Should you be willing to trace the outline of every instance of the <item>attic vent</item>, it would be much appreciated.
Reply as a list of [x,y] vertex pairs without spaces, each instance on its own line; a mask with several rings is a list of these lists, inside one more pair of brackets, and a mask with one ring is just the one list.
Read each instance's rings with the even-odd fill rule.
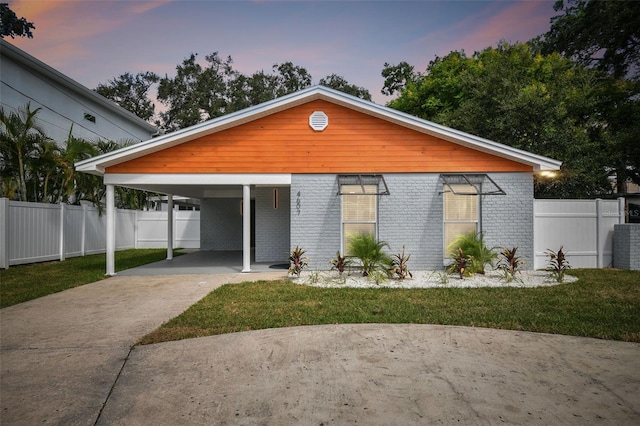
[[88,113],[84,113],[84,119],[89,121],[93,123],[96,123],[96,117],[93,115]]
[[323,131],[328,125],[328,116],[324,112],[320,111],[315,111],[310,115],[309,120],[309,124],[312,129],[316,131]]

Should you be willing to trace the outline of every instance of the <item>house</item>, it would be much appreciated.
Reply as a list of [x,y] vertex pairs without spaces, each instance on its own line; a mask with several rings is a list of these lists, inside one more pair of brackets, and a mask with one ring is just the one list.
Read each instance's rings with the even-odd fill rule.
[[151,138],[157,131],[155,127],[111,101],[66,76],[44,63],[0,38],[0,106],[8,113],[24,109],[28,102],[32,110],[41,108],[37,116],[39,124],[46,135],[61,145],[67,139],[72,126],[74,136],[92,141],[103,140],[140,142]]
[[[243,271],[250,271],[250,251],[255,248],[255,262],[284,261],[292,247],[300,246],[307,251],[311,268],[326,269],[338,250],[344,253],[346,242],[352,232],[372,232],[396,253],[404,246],[411,255],[412,269],[441,269],[445,260],[445,247],[457,235],[473,229],[483,232],[488,246],[518,247],[524,258],[533,259],[533,178],[535,173],[559,170],[560,162],[449,128],[321,86],[315,86],[292,94],[113,152],[77,163],[77,170],[103,176],[108,196],[108,216],[112,217],[114,185],[201,199],[201,250],[243,250]],[[106,235],[112,251],[114,223]],[[113,274],[112,254],[107,266],[107,273]]]

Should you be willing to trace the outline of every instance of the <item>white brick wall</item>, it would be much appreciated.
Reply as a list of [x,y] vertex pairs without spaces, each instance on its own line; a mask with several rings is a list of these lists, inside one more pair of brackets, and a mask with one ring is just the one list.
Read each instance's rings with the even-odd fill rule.
[[534,265],[533,216],[533,175],[525,173],[493,173],[488,175],[505,191],[507,195],[488,195],[482,197],[482,230],[485,238],[485,242],[488,247],[505,247],[509,248],[518,247],[518,255],[526,261],[524,269],[533,269]]
[[[424,269],[441,269],[443,265],[443,215],[442,184],[438,174],[384,174],[391,195],[379,196],[378,223],[378,237],[389,244],[391,254],[399,253],[404,245],[406,254],[411,254],[410,267],[415,270]],[[293,175],[291,190],[291,247],[299,245],[307,251],[312,269],[327,270],[329,261],[340,247],[341,204],[335,175]],[[526,173],[496,173],[489,176],[508,194],[482,196],[482,230],[485,235],[485,241],[489,247],[518,247],[520,255],[526,260],[528,269],[533,268],[533,176]]]
[[278,188],[279,207],[275,209],[273,204],[274,192],[274,188],[265,188],[261,187],[254,190],[255,198],[255,262],[286,262],[288,258],[290,237],[290,191],[288,187]]
[[306,254],[310,259],[309,265],[310,269],[325,270],[329,269],[329,262],[340,248],[341,207],[339,198],[336,194],[338,190],[336,175],[317,174],[319,175],[293,175],[291,186],[291,240],[290,249],[298,245],[306,250]]
[[400,253],[404,244],[406,254],[411,254],[409,268],[414,270],[425,269],[442,269],[443,251],[443,236],[442,197],[439,193],[440,189],[438,174],[384,174],[391,195],[379,196],[379,238],[389,244],[391,254]]

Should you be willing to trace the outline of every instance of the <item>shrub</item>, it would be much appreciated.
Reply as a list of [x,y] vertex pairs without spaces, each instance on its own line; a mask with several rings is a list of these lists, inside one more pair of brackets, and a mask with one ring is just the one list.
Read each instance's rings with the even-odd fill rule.
[[388,271],[390,264],[390,258],[383,252],[383,248],[388,246],[387,242],[377,240],[371,233],[358,233],[351,236],[348,246],[348,254],[360,260],[363,276],[369,276],[372,272],[381,270]]
[[518,247],[513,247],[513,249],[503,248],[500,253],[500,257],[496,268],[502,271],[504,277],[507,282],[510,282],[514,280],[521,281],[520,279],[516,277],[516,274],[521,272],[520,269],[526,262],[516,255]]
[[306,257],[304,257],[305,251],[297,245],[290,253],[289,258],[290,266],[288,272],[291,275],[296,275],[299,277],[302,271],[307,265],[309,259]]
[[337,270],[341,276],[347,268],[350,267],[352,263],[350,259],[345,256],[341,256],[340,251],[337,251],[336,258],[330,260],[331,270]]
[[555,253],[553,250],[547,249],[545,253],[549,258],[548,266],[547,266],[546,270],[550,272],[552,276],[558,283],[562,283],[564,280],[564,276],[567,270],[571,268],[570,264],[566,258],[566,255],[563,251],[562,245],[559,250]]
[[391,268],[390,272],[392,276],[396,277],[401,280],[405,279],[408,276],[412,278],[413,277],[407,266],[407,262],[408,262],[411,255],[405,256],[405,248],[403,245],[401,254],[396,254],[392,256],[391,263]]
[[447,273],[452,274],[458,274],[461,280],[465,275],[468,276],[472,274],[470,266],[472,265],[473,259],[472,257],[465,254],[461,248],[458,248],[456,252],[452,255],[453,263],[449,265],[447,269]]
[[471,264],[468,266],[470,274],[477,273],[484,274],[486,265],[494,266],[494,262],[497,257],[496,253],[485,245],[482,233],[479,233],[474,230],[466,234],[460,235],[452,242],[448,248],[449,255],[455,256],[458,250],[461,249],[464,254],[471,258]]

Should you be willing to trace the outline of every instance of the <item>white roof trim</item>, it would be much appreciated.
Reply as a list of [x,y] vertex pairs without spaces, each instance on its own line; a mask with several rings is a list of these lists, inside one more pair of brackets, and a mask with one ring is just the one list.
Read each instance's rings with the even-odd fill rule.
[[561,162],[479,137],[412,116],[323,86],[313,86],[306,89],[239,111],[220,117],[146,141],[76,163],[76,170],[103,175],[105,168],[180,144],[203,136],[225,130],[311,101],[320,99],[336,104],[427,134],[476,150],[532,166],[534,171],[551,170],[559,170]]

